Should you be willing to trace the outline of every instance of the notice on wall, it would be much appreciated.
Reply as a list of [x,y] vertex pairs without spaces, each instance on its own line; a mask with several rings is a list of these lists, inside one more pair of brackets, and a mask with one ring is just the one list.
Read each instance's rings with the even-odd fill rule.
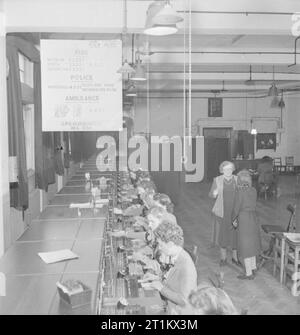
[[122,64],[122,47],[121,40],[41,40],[42,104],[42,131],[117,131],[122,130],[122,75],[117,72]]

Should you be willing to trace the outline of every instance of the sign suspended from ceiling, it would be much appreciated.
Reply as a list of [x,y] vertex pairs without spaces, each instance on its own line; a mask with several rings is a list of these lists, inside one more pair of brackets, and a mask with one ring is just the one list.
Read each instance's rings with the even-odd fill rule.
[[122,45],[120,40],[41,40],[41,65],[42,87],[42,131],[117,131],[122,130],[122,76],[116,71],[122,66]]

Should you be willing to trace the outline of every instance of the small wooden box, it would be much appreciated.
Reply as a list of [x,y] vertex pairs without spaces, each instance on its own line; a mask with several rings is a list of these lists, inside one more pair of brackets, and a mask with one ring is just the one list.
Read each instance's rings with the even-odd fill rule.
[[85,289],[81,292],[72,294],[65,293],[60,287],[57,287],[60,298],[65,302],[71,306],[71,308],[75,308],[86,305],[91,303],[92,297],[92,290],[87,286],[81,282],[79,282],[82,286]]

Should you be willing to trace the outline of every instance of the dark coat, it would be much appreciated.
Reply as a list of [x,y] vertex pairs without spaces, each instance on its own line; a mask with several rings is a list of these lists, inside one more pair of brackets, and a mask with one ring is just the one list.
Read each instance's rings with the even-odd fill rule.
[[238,223],[237,232],[237,246],[238,254],[239,258],[243,259],[259,255],[261,252],[261,245],[260,228],[257,220],[256,213],[256,204],[257,194],[255,188],[251,187],[247,188],[239,188],[236,194],[236,199],[234,209],[234,217],[237,218]]

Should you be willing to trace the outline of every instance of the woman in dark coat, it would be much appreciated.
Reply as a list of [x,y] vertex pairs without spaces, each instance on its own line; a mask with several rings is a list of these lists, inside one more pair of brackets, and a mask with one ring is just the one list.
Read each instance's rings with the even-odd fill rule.
[[237,247],[239,258],[244,260],[245,268],[245,273],[237,277],[240,279],[253,279],[256,271],[256,257],[261,253],[261,246],[260,229],[257,221],[256,212],[256,206],[257,192],[252,186],[251,174],[247,170],[243,170],[238,173],[238,187],[234,209],[234,217],[235,219],[233,224],[237,227]]

